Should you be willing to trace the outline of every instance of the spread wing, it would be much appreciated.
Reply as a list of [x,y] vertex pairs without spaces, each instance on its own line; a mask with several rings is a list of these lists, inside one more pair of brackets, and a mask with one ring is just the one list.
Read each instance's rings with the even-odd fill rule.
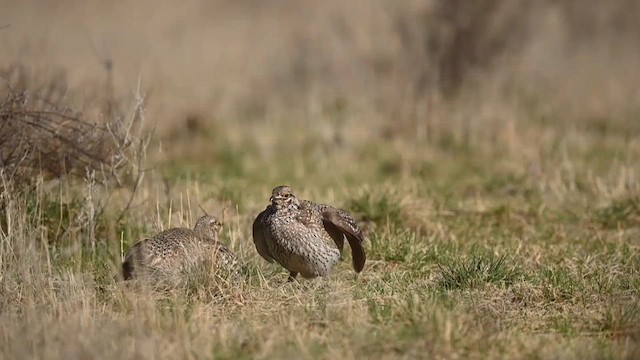
[[352,259],[355,272],[361,272],[365,266],[366,256],[362,246],[363,238],[362,234],[355,221],[348,213],[340,209],[327,206],[323,209],[322,216],[323,225],[338,247],[341,252],[344,244],[344,237],[346,236],[352,251]]
[[265,215],[267,210],[265,210],[259,214],[254,221],[253,226],[253,240],[256,248],[259,254],[268,262],[272,263],[274,260],[267,246],[266,238],[265,234],[264,229],[263,219]]

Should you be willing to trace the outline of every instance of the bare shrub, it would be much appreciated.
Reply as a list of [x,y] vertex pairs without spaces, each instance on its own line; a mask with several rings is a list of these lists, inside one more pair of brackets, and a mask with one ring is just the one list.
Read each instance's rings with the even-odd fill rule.
[[90,107],[82,110],[76,110],[66,105],[68,93],[63,73],[53,77],[43,85],[37,86],[31,83],[27,71],[21,67],[11,67],[0,71],[0,78],[5,80],[0,92],[0,166],[6,177],[19,186],[30,186],[39,175],[46,179],[55,178],[84,178],[95,171],[97,182],[121,184],[120,176],[123,172],[139,165],[138,159],[141,155],[147,137],[141,130],[142,98],[138,99],[134,107],[133,115],[129,117],[118,115],[114,110],[107,113]]
[[[72,247],[77,245],[79,237],[95,256],[98,243],[114,238],[113,229],[105,228],[103,215],[107,210],[115,188],[122,188],[128,199],[117,208],[110,207],[120,214],[109,220],[112,225],[119,223],[131,206],[145,173],[146,149],[151,133],[144,128],[144,99],[138,90],[134,96],[134,102],[129,116],[120,108],[125,101],[116,101],[109,92],[92,96],[88,90],[79,97],[85,105],[79,111],[74,108],[64,72],[47,77],[31,73],[19,65],[0,70],[0,79],[4,82],[0,88],[0,191],[0,218],[7,218],[11,212],[11,202],[24,204],[24,208],[42,226],[53,233],[42,237],[55,241],[64,241]],[[56,187],[60,191],[45,191],[46,183]],[[10,226],[7,221],[3,228]]]

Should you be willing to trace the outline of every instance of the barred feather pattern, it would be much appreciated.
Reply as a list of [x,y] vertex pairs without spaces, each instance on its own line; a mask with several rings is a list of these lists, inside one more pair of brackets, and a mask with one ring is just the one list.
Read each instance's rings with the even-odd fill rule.
[[154,281],[167,280],[175,283],[182,277],[206,261],[210,261],[218,269],[227,273],[238,275],[240,264],[234,253],[224,244],[218,240],[219,232],[223,226],[217,218],[209,216],[202,216],[196,223],[193,230],[185,228],[172,228],[159,233],[153,237],[141,240],[134,244],[127,252],[122,267],[124,280],[143,277],[150,277]]
[[340,260],[345,236],[349,242],[356,272],[360,272],[364,266],[365,258],[364,251],[362,247],[362,234],[355,221],[346,211],[324,204],[319,204],[306,200],[298,200],[288,186],[280,186],[273,189],[272,194],[272,203],[255,218],[253,230],[254,242],[259,254],[269,262],[274,260],[289,271],[292,278],[299,274],[305,278],[313,278],[319,276],[328,276]]

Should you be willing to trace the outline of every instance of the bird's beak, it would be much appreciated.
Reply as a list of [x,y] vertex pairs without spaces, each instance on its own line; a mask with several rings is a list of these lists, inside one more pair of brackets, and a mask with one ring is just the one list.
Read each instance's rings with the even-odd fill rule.
[[269,200],[269,202],[273,202],[274,201],[274,197],[272,195]]

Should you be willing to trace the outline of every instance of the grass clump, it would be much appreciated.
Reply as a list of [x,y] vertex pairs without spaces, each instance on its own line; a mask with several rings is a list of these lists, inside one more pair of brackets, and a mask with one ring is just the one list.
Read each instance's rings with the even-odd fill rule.
[[640,196],[638,195],[633,196],[621,199],[615,200],[612,203],[605,207],[596,211],[594,215],[594,221],[601,226],[606,229],[630,228],[640,226]]
[[614,303],[602,311],[598,317],[594,320],[594,330],[596,331],[608,333],[612,336],[616,337],[625,336],[640,336],[640,306],[638,303],[626,304],[616,304]]
[[549,266],[542,270],[541,279],[540,281],[543,287],[543,293],[545,298],[549,301],[564,301],[573,298],[578,290],[581,284],[575,276],[566,268],[558,266]]
[[400,226],[403,221],[403,214],[401,202],[395,195],[386,192],[376,193],[367,191],[350,200],[348,207],[353,213],[358,215],[363,221],[370,221],[379,226],[385,225]]
[[488,283],[493,283],[508,286],[512,284],[522,277],[519,269],[508,264],[506,255],[499,256],[489,255],[475,255],[470,258],[465,260],[455,260],[451,263],[446,265],[438,265],[440,278],[437,284],[438,287],[447,290],[452,290],[456,289],[460,290],[476,288]]

